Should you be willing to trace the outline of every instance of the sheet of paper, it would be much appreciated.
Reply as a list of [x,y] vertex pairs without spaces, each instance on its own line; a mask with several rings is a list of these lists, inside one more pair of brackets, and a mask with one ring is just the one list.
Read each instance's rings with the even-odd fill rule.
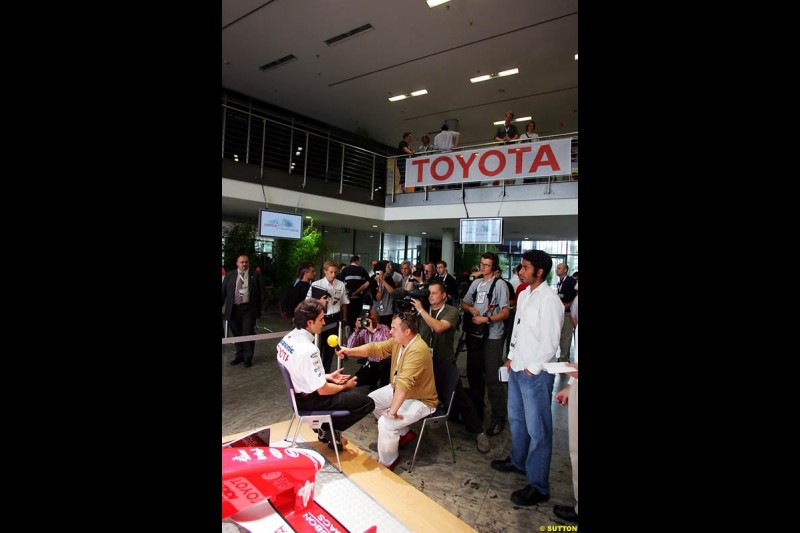
[[567,362],[553,362],[551,363],[544,363],[544,369],[549,373],[554,374],[561,373],[574,372],[578,370],[573,367],[567,366]]

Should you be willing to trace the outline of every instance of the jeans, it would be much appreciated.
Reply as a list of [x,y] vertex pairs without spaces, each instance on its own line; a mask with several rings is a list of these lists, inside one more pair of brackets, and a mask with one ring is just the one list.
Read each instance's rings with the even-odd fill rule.
[[512,443],[512,447],[509,456],[512,463],[517,467],[525,471],[528,483],[543,494],[550,494],[549,475],[552,451],[553,431],[551,405],[554,382],[554,375],[543,370],[537,375],[526,375],[525,371],[509,371],[508,394],[508,414]]

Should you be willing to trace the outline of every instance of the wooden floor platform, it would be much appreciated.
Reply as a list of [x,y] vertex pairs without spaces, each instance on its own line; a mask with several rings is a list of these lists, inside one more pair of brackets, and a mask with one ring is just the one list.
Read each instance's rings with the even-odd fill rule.
[[[344,445],[344,449],[339,451],[343,473],[355,484],[409,529],[416,532],[433,531],[449,531],[478,532],[467,524],[436,503],[403,479],[384,467],[349,441]],[[336,458],[334,451],[329,449],[326,444],[319,442],[316,435],[307,424],[303,424],[300,433],[303,439],[335,466]],[[288,420],[270,426],[270,442],[284,448],[288,443],[283,441],[289,422]],[[222,442],[230,441],[250,431],[223,437]]]

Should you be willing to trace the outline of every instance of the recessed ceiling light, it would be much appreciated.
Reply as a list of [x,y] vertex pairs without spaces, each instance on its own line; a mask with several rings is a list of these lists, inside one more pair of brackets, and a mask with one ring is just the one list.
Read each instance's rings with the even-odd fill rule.
[[530,238],[528,237],[524,237],[524,240],[530,240]]
[[484,75],[469,79],[472,83],[476,83],[489,80],[492,77],[489,75]]
[[313,217],[306,215],[305,217],[306,219],[310,219]]
[[429,8],[432,8],[450,1],[451,0],[426,0],[427,5],[428,3]]
[[574,60],[577,61],[578,61],[578,54],[577,52],[574,56]]
[[502,125],[506,122],[504,120],[500,120],[500,121],[493,122],[493,125]]
[[372,225],[373,228],[377,228],[379,226],[377,225]]
[[392,102],[399,101],[408,98],[428,94],[428,92],[425,88],[420,90],[415,91],[403,95],[399,95],[388,98],[389,101]]
[[496,78],[501,77],[517,74],[519,73],[519,68],[513,68],[497,73],[493,73],[472,78],[470,78],[470,83],[476,83],[485,81]]
[[427,235],[427,232],[423,231],[422,234],[423,235]]
[[530,116],[525,116],[527,117],[523,117],[516,119],[515,118],[515,122],[522,122],[532,120],[532,117]]

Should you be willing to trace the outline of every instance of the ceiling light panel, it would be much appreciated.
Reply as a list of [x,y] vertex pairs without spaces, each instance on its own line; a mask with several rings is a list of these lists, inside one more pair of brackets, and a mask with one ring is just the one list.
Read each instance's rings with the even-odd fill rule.
[[470,78],[470,83],[476,83],[490,80],[495,78],[508,76],[518,74],[520,70],[517,68],[513,68],[497,73],[493,73],[472,78]]
[[431,8],[435,7],[442,4],[449,2],[451,0],[426,0],[427,5]]
[[428,94],[428,91],[425,89],[421,89],[407,94],[390,97],[387,99],[391,102],[394,102],[406,99],[407,98]]

